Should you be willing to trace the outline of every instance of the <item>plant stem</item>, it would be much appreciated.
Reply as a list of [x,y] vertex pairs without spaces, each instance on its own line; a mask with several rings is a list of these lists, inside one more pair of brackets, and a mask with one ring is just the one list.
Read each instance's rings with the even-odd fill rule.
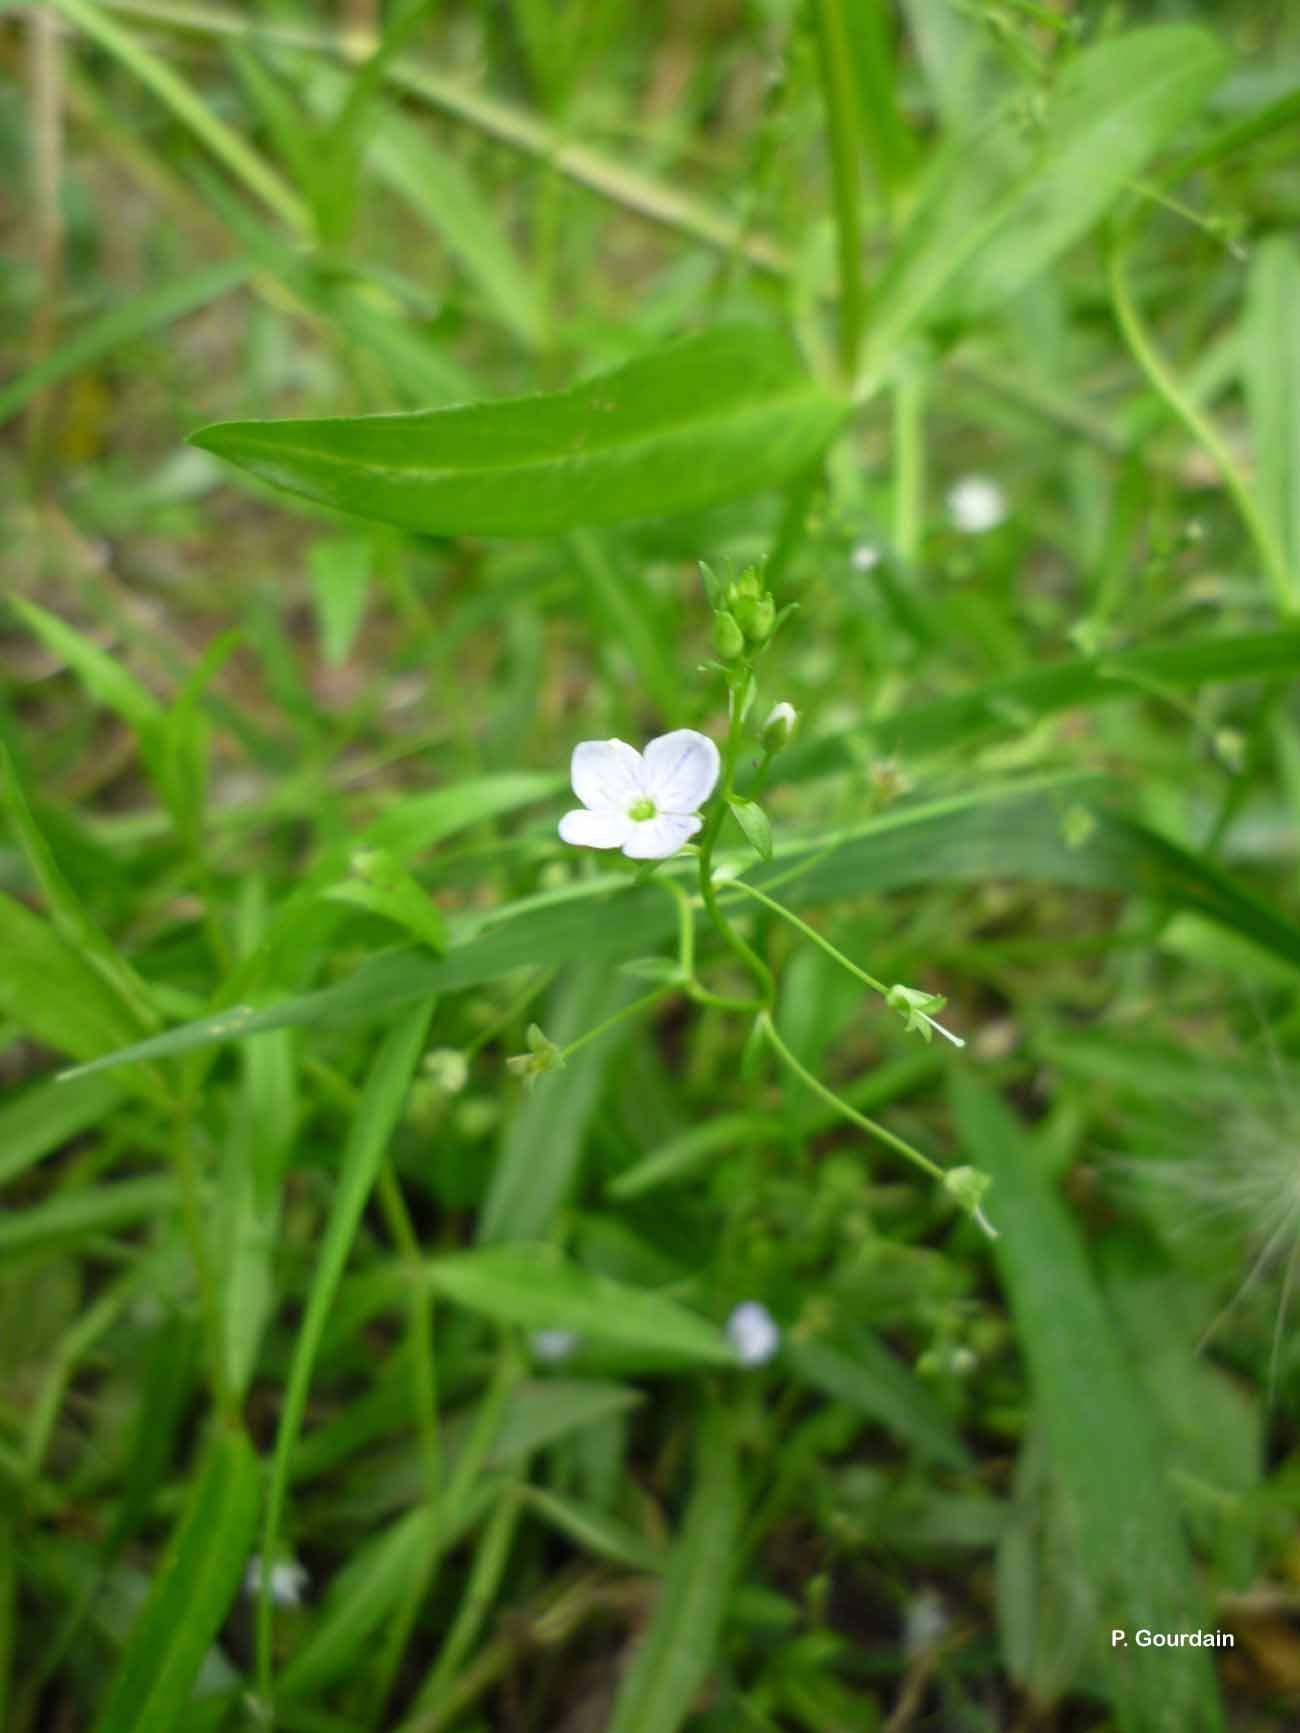
[[827,113],[839,258],[840,318],[840,364],[844,381],[851,384],[855,376],[865,317],[860,207],[859,132],[850,31],[844,0],[815,0],[813,5],[823,97]]
[[1128,279],[1125,248],[1117,241],[1112,244],[1108,263],[1109,284],[1117,321],[1134,358],[1155,389],[1213,459],[1255,545],[1279,612],[1288,617],[1300,612],[1300,604],[1283,549],[1260,510],[1253,493],[1215,424],[1193,403],[1154,346],[1138,312]]
[[679,990],[679,982],[667,982],[628,1004],[585,1032],[561,1050],[558,1056],[559,1061],[565,1060],[609,1029],[647,1008],[669,993]]
[[183,1222],[196,1276],[213,1396],[223,1421],[236,1428],[239,1423],[239,1409],[226,1370],[224,1313],[206,1236],[197,1164],[194,1153],[192,1125],[188,1106],[178,1105],[174,1163],[179,1182]]
[[928,1174],[942,1183],[945,1178],[944,1170],[912,1145],[853,1108],[803,1066],[779,1035],[769,1012],[765,1010],[758,1015],[758,1026],[783,1063],[814,1093],[837,1110],[840,1114],[872,1136],[890,1146]]
[[905,358],[894,389],[894,458],[893,541],[899,557],[910,563],[916,562],[920,547],[924,492],[924,421],[925,375],[920,363]]
[[[499,1337],[499,1354],[491,1383],[483,1397],[445,1493],[445,1509],[454,1511],[463,1504],[482,1469],[499,1429],[506,1402],[521,1373],[518,1357],[509,1332],[502,1330]],[[505,1526],[504,1546],[514,1526],[503,1521],[492,1523],[480,1544],[471,1578],[471,1591],[462,1603],[461,1612],[441,1646],[440,1651],[416,1695],[414,1706],[417,1711],[435,1708],[446,1691],[479,1622],[486,1578],[496,1566],[503,1540],[501,1529]],[[514,1494],[503,1495],[513,1504]]]
[[785,920],[852,975],[883,996],[889,991],[885,985],[860,968],[809,925],[778,902],[747,882],[739,879],[730,882],[726,888],[739,890],[758,901]]
[[[723,786],[712,813],[706,822],[699,846],[699,882],[703,904],[721,937],[753,977],[759,987],[760,997],[757,1001],[728,1000],[712,995],[701,1001],[739,1010],[762,1010],[775,1002],[775,984],[768,966],[735,930],[719,907],[712,879],[712,857],[718,834],[729,807],[743,723],[743,690],[751,677],[745,672],[732,688],[730,696],[730,726],[722,757]],[[698,998],[708,990],[702,988],[691,995]]]
[[410,1284],[409,1311],[409,1343],[414,1362],[414,1394],[421,1453],[433,1530],[427,1556],[415,1572],[387,1633],[369,1694],[375,1722],[379,1721],[410,1633],[438,1567],[441,1550],[440,1521],[442,1469],[437,1404],[437,1385],[433,1335],[433,1290],[424,1277],[421,1247],[390,1157],[385,1157],[377,1178],[378,1197]]

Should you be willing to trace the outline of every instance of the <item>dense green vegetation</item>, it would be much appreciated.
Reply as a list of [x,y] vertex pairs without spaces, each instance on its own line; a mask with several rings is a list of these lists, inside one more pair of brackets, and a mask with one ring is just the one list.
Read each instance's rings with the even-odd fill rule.
[[0,1724],[14,1732],[285,1733],[995,1733],[1251,1733],[1300,1714],[1300,1359],[1291,1320],[1300,1217],[1300,708],[1300,6],[999,0],[512,0],[508,3],[54,0],[0,11],[0,176],[21,194],[0,251],[0,563]]

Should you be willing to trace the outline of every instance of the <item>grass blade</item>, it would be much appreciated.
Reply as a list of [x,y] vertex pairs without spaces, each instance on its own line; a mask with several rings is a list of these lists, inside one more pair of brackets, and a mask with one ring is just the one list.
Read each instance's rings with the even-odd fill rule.
[[704,1419],[698,1435],[695,1483],[683,1525],[668,1562],[662,1595],[644,1643],[619,1691],[608,1733],[673,1733],[685,1724],[694,1697],[714,1661],[736,1553],[741,1504],[735,1448],[729,1420],[721,1410],[712,1410]]
[[[1165,1476],[1155,1423],[1090,1272],[1082,1243],[1062,1201],[1038,1171],[1033,1145],[1017,1120],[988,1085],[960,1071],[952,1077],[953,1108],[964,1148],[971,1161],[994,1178],[988,1206],[1000,1232],[994,1248],[1026,1356],[1053,1467],[1075,1510],[1081,1559],[1102,1612],[1099,1642],[1110,1629],[1192,1632],[1206,1626],[1190,1555]],[[1112,1682],[1119,1725],[1127,1733],[1212,1733],[1223,1724],[1213,1669],[1204,1649],[1164,1650],[1158,1668],[1136,1647],[1106,1649],[1106,1679]]]
[[589,1339],[709,1365],[735,1365],[735,1352],[721,1331],[697,1314],[660,1295],[611,1280],[571,1262],[555,1247],[537,1243],[487,1247],[434,1259],[428,1267],[430,1281],[442,1296],[498,1321],[539,1329],[567,1330]]
[[96,1733],[172,1733],[184,1724],[196,1675],[238,1589],[247,1562],[255,1521],[260,1484],[257,1458],[245,1436],[223,1431],[217,1435],[195,1486],[191,1502],[161,1564],[148,1599],[134,1627],[102,1717]]
[[[403,1110],[411,1077],[424,1045],[433,1006],[428,997],[394,1026],[380,1049],[355,1112],[321,1249],[319,1254],[285,1389],[271,1470],[261,1552],[264,1560],[277,1557],[293,1451],[305,1412],[312,1371],[329,1312],[380,1163]],[[258,1673],[260,1692],[269,1705],[271,1690],[271,1603],[267,1570],[258,1604]]]
[[1292,595],[1300,595],[1300,318],[1300,255],[1290,237],[1280,235],[1264,240],[1254,254],[1249,274],[1246,325],[1245,379],[1257,473],[1255,488],[1261,510],[1281,547],[1289,570]]

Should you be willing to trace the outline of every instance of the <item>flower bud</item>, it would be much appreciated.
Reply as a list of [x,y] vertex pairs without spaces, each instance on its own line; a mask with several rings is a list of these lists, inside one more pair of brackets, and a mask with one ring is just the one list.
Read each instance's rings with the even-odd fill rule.
[[738,603],[745,599],[756,600],[764,594],[763,579],[757,567],[751,566],[727,586],[727,601],[729,606],[735,608]]
[[775,605],[770,595],[742,593],[736,597],[733,606],[735,618],[746,637],[755,645],[762,645],[771,634],[775,621]]
[[563,1068],[564,1062],[561,1048],[547,1037],[536,1023],[529,1025],[526,1035],[528,1053],[507,1058],[506,1065],[511,1072],[519,1076],[526,1086],[531,1088],[539,1076]]
[[714,613],[714,643],[720,657],[725,661],[735,661],[743,654],[745,646],[745,636],[734,615],[724,610]]
[[788,746],[794,735],[799,721],[797,710],[787,701],[781,701],[773,707],[762,728],[761,743],[766,753],[774,754]]
[[962,1208],[972,1215],[976,1214],[992,1182],[991,1176],[971,1166],[959,1166],[946,1171],[943,1183],[945,1188],[954,1198]]

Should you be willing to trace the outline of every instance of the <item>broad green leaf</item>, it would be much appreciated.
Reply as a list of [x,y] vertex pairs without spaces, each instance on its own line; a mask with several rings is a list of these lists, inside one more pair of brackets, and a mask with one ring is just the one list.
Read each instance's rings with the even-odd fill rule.
[[492,1318],[532,1329],[568,1330],[596,1341],[675,1356],[702,1364],[735,1365],[735,1352],[723,1334],[703,1317],[662,1296],[603,1277],[574,1264],[550,1245],[521,1243],[504,1246],[489,1246],[432,1260],[426,1268],[436,1291],[458,1304]]
[[702,1419],[697,1438],[695,1480],[685,1518],[668,1562],[662,1593],[647,1634],[619,1690],[608,1733],[674,1733],[686,1724],[695,1696],[714,1663],[736,1559],[742,1511],[737,1460],[730,1419],[722,1410],[712,1410]]
[[868,373],[873,379],[904,333],[943,302],[950,312],[979,313],[1000,305],[1092,227],[1157,151],[1195,112],[1224,70],[1222,53],[1210,34],[1189,26],[1161,26],[1128,32],[1088,47],[1067,64],[1049,98],[1032,146],[1024,141],[1022,120],[1010,113],[995,129],[952,144],[947,167],[930,197],[921,201],[879,288],[869,347]]
[[229,422],[194,433],[191,441],[283,488],[347,512],[431,534],[531,537],[581,527],[685,512],[774,486],[806,466],[830,440],[845,412],[844,404],[807,375],[786,337],[760,327],[734,326],[693,337],[562,393],[409,414],[317,421]]
[[1244,373],[1257,475],[1256,488],[1260,504],[1285,553],[1294,593],[1300,594],[1300,314],[1300,253],[1291,237],[1279,235],[1264,240],[1254,254],[1248,279]]
[[189,1701],[202,1661],[227,1615],[242,1578],[251,1547],[260,1490],[259,1463],[244,1435],[223,1430],[215,1436],[184,1516],[167,1549],[147,1601],[134,1626],[96,1733],[170,1733],[186,1724]]
[[[987,1207],[1000,1233],[994,1248],[1029,1368],[1053,1472],[1073,1505],[1081,1563],[1098,1603],[1098,1647],[1111,1629],[1191,1632],[1213,1624],[1201,1600],[1188,1547],[1173,1503],[1155,1421],[1142,1385],[1126,1357],[1093,1279],[1077,1229],[1060,1198],[1037,1168],[1034,1147],[1021,1125],[987,1084],[960,1070],[951,1079],[954,1112],[965,1155],[994,1179]],[[1105,1673],[1123,1733],[1211,1733],[1223,1725],[1215,1674],[1204,1649],[1166,1650],[1157,1669],[1137,1646],[1105,1649]]]

